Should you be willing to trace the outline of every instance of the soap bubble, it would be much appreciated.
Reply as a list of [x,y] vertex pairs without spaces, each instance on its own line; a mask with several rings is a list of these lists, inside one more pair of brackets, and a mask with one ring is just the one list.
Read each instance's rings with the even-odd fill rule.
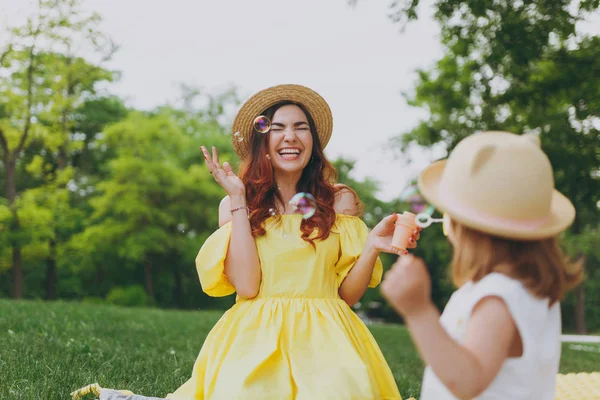
[[307,219],[312,217],[316,213],[317,207],[317,203],[315,199],[311,194],[307,193],[300,192],[293,196],[289,203],[293,208],[294,213],[302,214],[303,219]]
[[257,132],[262,133],[268,133],[271,128],[271,121],[265,116],[259,115],[261,116],[256,117],[254,121],[254,128]]
[[435,208],[427,202],[419,192],[417,186],[411,185],[404,189],[400,196],[401,201],[409,204],[412,212],[419,214],[433,215]]
[[240,133],[241,132],[235,132],[233,136],[234,136],[234,137],[238,142],[242,142],[244,140]]

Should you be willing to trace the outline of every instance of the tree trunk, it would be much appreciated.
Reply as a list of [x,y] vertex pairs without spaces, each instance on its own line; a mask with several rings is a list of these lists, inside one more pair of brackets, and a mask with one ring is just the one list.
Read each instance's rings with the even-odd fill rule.
[[20,229],[19,219],[14,204],[16,200],[16,162],[5,147],[4,158],[4,162],[6,177],[6,185],[5,190],[8,203],[13,215],[13,222],[10,226],[10,233],[13,238],[11,241],[12,253],[12,275],[13,279],[12,286],[13,297],[20,300],[23,296],[23,280],[22,257],[20,245],[14,238]]
[[575,289],[576,303],[575,312],[576,334],[587,334],[587,331],[585,317],[585,305],[584,286],[583,282]]
[[[54,239],[50,239],[49,245],[50,249],[49,255],[46,261],[47,266],[46,273],[47,295],[48,300],[56,300],[57,268],[56,240],[62,240],[56,234],[56,225],[54,228]],[[69,134],[68,115],[71,109],[68,106],[63,109],[61,117],[62,129],[64,144],[59,147],[59,151],[57,163],[57,167],[58,171],[62,171],[67,167],[68,153]],[[74,91],[70,72],[67,77],[68,82],[65,96],[68,100]],[[70,68],[71,63],[71,59],[67,58],[67,64]]]
[[[22,134],[15,149],[11,152],[8,145],[8,141],[4,131],[0,129],[0,144],[3,151],[3,157],[6,174],[6,194],[9,206],[13,215],[13,222],[10,229],[12,238],[11,242],[12,252],[13,298],[19,299],[23,297],[23,278],[22,257],[20,243],[14,239],[17,233],[20,229],[20,225],[17,212],[14,206],[17,194],[16,181],[16,163],[21,154],[28,136],[31,127],[34,90],[34,85],[33,81],[35,54],[36,47],[35,40],[40,33],[38,25],[38,30],[34,36],[34,43],[29,50],[29,65],[27,71],[27,114]],[[2,56],[3,61],[7,53]]]
[[[96,288],[102,288],[104,284],[105,276],[104,266],[101,265],[97,265],[96,268]],[[96,289],[95,294],[99,294],[102,292]]]
[[[583,281],[579,286],[575,288],[576,303],[575,306],[575,313],[576,333],[581,334],[586,334],[587,332],[585,317],[585,282]],[[578,215],[576,217],[573,224],[573,234],[581,234],[581,227]],[[585,258],[583,258],[581,267],[585,269]],[[584,255],[580,255],[581,257],[585,257]]]
[[[21,299],[23,296],[23,277],[22,260],[21,249],[19,245],[13,242],[12,249],[12,264],[13,286],[13,297],[16,299]],[[16,229],[20,228],[17,225]]]
[[144,268],[145,288],[146,292],[150,298],[154,299],[154,295],[152,279],[152,259],[149,257],[147,257],[144,263]]
[[[54,239],[49,239],[49,246],[50,250],[46,262],[46,296],[48,300],[56,300],[57,271],[57,264],[56,241],[62,239],[57,236],[56,229],[56,225],[54,225]],[[67,154],[65,148],[61,147],[59,150],[59,154],[57,163],[58,167],[57,166],[58,172],[65,169],[67,162]],[[56,222],[56,215],[55,220]]]
[[178,308],[183,308],[183,299],[182,278],[181,273],[176,263],[173,263],[172,269],[174,281],[173,292],[173,296],[175,303]]
[[46,300],[56,300],[56,285],[57,279],[56,256],[56,243],[54,239],[51,239],[49,243],[50,250],[46,266]]

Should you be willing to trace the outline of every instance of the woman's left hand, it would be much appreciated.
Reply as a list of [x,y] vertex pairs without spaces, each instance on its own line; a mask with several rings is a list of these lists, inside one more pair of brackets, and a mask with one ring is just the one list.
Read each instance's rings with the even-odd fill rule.
[[[367,245],[369,245],[376,250],[380,252],[384,252],[401,255],[409,254],[407,251],[397,251],[392,248],[392,239],[395,228],[395,222],[397,218],[397,214],[395,213],[385,218],[376,226],[373,229],[369,234]],[[421,228],[417,228],[413,232],[412,236],[409,240],[408,248],[416,248],[420,235]]]

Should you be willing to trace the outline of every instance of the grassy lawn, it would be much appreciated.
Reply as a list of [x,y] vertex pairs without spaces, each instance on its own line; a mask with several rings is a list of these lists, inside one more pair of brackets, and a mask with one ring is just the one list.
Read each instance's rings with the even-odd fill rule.
[[[124,388],[149,396],[161,396],[175,389],[190,376],[193,363],[208,332],[220,316],[219,312],[175,311],[119,308],[110,306],[60,302],[50,303],[27,301],[0,300],[0,399],[68,399],[71,391],[87,384],[97,382],[103,387]],[[399,326],[372,326],[371,330],[379,343],[392,369],[403,397],[418,396],[423,365],[413,347],[407,331]],[[600,370],[600,353],[571,349],[565,343],[560,372],[580,372]]]

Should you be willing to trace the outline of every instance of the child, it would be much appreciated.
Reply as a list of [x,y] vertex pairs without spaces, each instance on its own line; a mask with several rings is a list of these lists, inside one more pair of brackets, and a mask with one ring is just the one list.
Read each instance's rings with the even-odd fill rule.
[[559,301],[565,292],[581,280],[581,266],[568,265],[557,243],[557,236],[574,221],[575,211],[570,201],[555,189],[550,162],[540,147],[539,138],[529,135],[520,136],[504,132],[485,132],[470,136],[460,142],[447,160],[432,164],[419,177],[419,187],[424,197],[445,214],[445,226],[454,251],[452,266],[453,281],[459,288],[451,297],[441,317],[430,297],[430,277],[422,260],[412,256],[403,256],[387,274],[381,288],[383,295],[396,311],[402,315],[426,366],[421,395],[422,400],[469,399],[554,400],[555,379],[559,366],[561,347],[561,321]]

